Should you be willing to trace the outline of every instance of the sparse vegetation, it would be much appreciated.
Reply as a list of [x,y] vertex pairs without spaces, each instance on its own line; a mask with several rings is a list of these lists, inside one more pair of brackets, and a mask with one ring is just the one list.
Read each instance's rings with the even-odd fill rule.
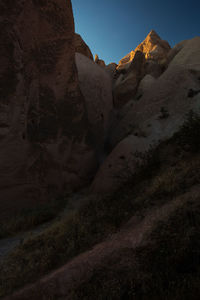
[[167,109],[165,107],[161,107],[160,112],[159,120],[160,119],[165,119],[169,117],[169,113]]
[[184,124],[181,127],[179,132],[174,135],[174,137],[176,140],[177,144],[184,148],[184,150],[186,150],[190,151],[197,152],[200,150],[200,115],[191,111],[187,114]]
[[[14,251],[0,267],[0,296],[8,294],[27,283],[32,282],[50,271],[62,265],[78,254],[91,248],[97,243],[102,241],[109,235],[115,232],[134,215],[144,218],[145,212],[153,206],[157,207],[168,202],[189,190],[193,186],[200,183],[200,154],[195,141],[197,134],[193,128],[199,128],[199,123],[195,116],[195,120],[189,118],[181,128],[179,133],[175,134],[171,140],[161,143],[156,149],[152,148],[149,152],[145,153],[143,159],[144,163],[139,166],[138,172],[124,187],[112,196],[88,196],[88,200],[78,211],[56,223],[39,236],[27,240]],[[128,248],[126,253],[118,253],[118,257],[113,257],[113,264],[110,260],[107,267],[96,271],[90,281],[82,286],[77,290],[72,292],[72,299],[92,299],[88,296],[98,299],[133,299],[133,295],[137,299],[185,299],[180,297],[194,289],[200,295],[198,286],[199,282],[196,278],[200,271],[197,269],[184,273],[177,268],[183,266],[183,269],[190,265],[190,257],[194,255],[193,260],[197,259],[198,255],[199,226],[200,222],[195,212],[200,210],[198,204],[196,209],[185,207],[179,212],[166,224],[161,224],[158,232],[153,232],[151,247],[144,247],[133,253]],[[124,259],[130,257],[129,263],[124,269],[116,268],[114,264],[115,259]],[[180,141],[188,142],[188,136],[190,145],[195,144],[195,154],[192,146],[185,150]],[[137,265],[131,265],[132,257],[136,257]]]
[[200,296],[200,222],[200,206],[198,201],[194,202],[191,201],[183,206],[171,216],[167,223],[163,222],[150,234],[148,244],[135,250],[128,249],[124,249],[114,254],[112,258],[99,269],[97,269],[89,281],[80,285],[78,289],[72,291],[71,299],[75,300],[82,299],[91,299],[90,295],[99,300],[108,299],[126,299],[130,300],[134,299],[155,300],[159,299],[172,300],[182,300],[190,299],[197,300]]
[[0,239],[11,236],[21,231],[25,231],[30,230],[43,223],[51,220],[56,217],[59,212],[66,206],[67,202],[67,198],[68,197],[65,196],[58,198],[53,201],[40,205],[32,209],[25,209],[19,214],[16,217],[9,220],[0,222]]

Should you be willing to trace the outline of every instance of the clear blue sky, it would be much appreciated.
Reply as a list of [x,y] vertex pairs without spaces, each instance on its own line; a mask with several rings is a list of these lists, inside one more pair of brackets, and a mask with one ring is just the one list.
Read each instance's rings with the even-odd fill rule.
[[151,29],[154,29],[161,37],[169,42],[171,47],[182,40],[191,38],[200,34],[200,0],[141,0],[82,0],[72,0],[75,23],[75,31],[81,35],[92,51],[93,55],[98,54],[100,58],[104,60],[107,64],[111,62],[118,62],[124,56],[132,50],[141,42],[142,42]]

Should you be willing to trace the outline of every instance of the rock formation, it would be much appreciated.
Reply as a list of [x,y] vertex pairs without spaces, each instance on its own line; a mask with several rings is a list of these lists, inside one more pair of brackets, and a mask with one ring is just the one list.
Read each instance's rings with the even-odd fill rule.
[[116,73],[117,64],[115,63],[111,63],[107,65],[106,65],[105,69],[111,77],[113,80],[114,80]]
[[114,101],[116,108],[119,108],[126,104],[129,100],[133,99],[136,93],[139,84],[141,80],[144,76],[148,74],[156,78],[158,78],[166,68],[169,61],[168,55],[171,48],[167,42],[162,40],[157,34],[156,32],[152,30],[143,42],[121,60],[116,68],[116,72],[117,78],[114,84],[113,91],[114,89]]
[[84,41],[80,35],[76,33],[75,36],[75,52],[80,53],[84,55],[92,60],[93,60],[93,56],[90,49],[86,43]]
[[99,162],[103,162],[102,161],[105,155],[104,152],[104,145],[107,137],[109,126],[111,116],[113,108],[112,87],[112,81],[106,70],[100,67],[86,57],[81,54],[77,53],[76,56],[76,61],[78,72],[80,87],[85,99],[85,104],[88,117],[92,140],[92,142],[96,150]]
[[95,57],[94,61],[96,61],[94,62],[102,67],[105,67],[106,65],[104,61],[100,59],[99,58],[97,54],[96,53]]
[[[94,61],[90,50],[79,34],[75,35],[71,0],[2,0],[0,4],[0,27],[1,31],[0,58],[0,217],[0,227],[5,221],[25,208],[33,208],[40,202],[55,200],[68,189],[88,188],[69,196],[66,214],[61,214],[46,229],[36,228],[33,236],[31,232],[7,239],[0,243],[6,249],[2,257],[0,250],[0,296],[7,296],[6,300],[47,299],[165,299],[186,299],[178,294],[185,295],[183,285],[191,299],[191,290],[196,300],[200,294],[198,274],[199,270],[199,197],[200,159],[199,150],[190,153],[187,140],[184,150],[174,136],[184,122],[186,114],[192,111],[200,114],[200,37],[178,43],[173,49],[152,30],[147,37],[137,48],[122,59],[117,66],[113,63],[108,65],[96,55]],[[155,154],[159,156],[159,166],[153,176],[144,174],[152,165],[144,170],[145,156],[158,145]],[[26,238],[31,233],[31,238],[20,243],[13,253],[9,253],[13,241]],[[0,228],[0,236],[12,232],[8,225],[8,231]],[[82,205],[77,207],[77,197]],[[195,134],[192,139],[199,141]],[[72,210],[70,201],[75,203]],[[188,135],[190,139],[193,126]]]
[[125,75],[124,74],[120,74],[120,75],[114,84],[114,89],[113,87],[114,95],[114,103],[115,107],[120,108],[132,98],[135,96],[139,82],[143,78],[145,70],[144,71],[145,62],[145,58],[143,53],[139,51],[137,51]]
[[144,153],[152,146],[158,145],[160,141],[171,137],[180,127],[183,123],[186,114],[191,110],[196,112],[200,112],[200,83],[199,79],[200,71],[199,57],[200,53],[200,36],[185,42],[171,61],[166,71],[156,80],[148,75],[141,82],[138,92],[138,99],[130,100],[121,112],[121,114],[113,127],[113,130],[110,136],[110,148],[114,149],[101,167],[97,174],[93,184],[93,190],[97,192],[101,191],[106,192],[111,191],[126,179],[126,175],[119,176],[119,174],[125,174],[134,173],[138,164],[137,152]]
[[16,212],[25,207],[29,207],[42,201],[46,201],[63,191],[64,187],[69,188],[77,187],[86,182],[91,171],[91,165],[95,170],[96,162],[92,148],[89,146],[88,125],[84,104],[84,99],[79,89],[77,72],[75,64],[74,29],[73,15],[70,1],[61,0],[57,1],[49,0],[45,1],[31,0],[12,2],[4,0],[0,3],[1,29],[0,60],[1,65],[0,76],[0,158],[0,215],[8,215]]
[[134,51],[132,51],[123,58],[120,61],[118,65],[118,70],[120,70],[127,69],[134,58],[137,51],[144,53],[146,59],[155,61],[159,63],[160,64],[165,64],[166,62],[167,55],[171,48],[169,44],[165,41],[161,39],[157,33],[153,30],[147,35],[147,36],[145,40],[139,45],[138,45]]

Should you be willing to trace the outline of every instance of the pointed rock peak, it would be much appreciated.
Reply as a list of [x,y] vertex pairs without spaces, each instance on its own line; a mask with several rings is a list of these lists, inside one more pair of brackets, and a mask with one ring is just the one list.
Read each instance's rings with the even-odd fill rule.
[[159,36],[156,31],[152,29],[149,33],[148,36],[153,36],[154,35]]
[[171,48],[167,41],[162,40],[155,30],[151,30],[143,42],[138,45],[134,51],[132,51],[123,58],[121,59],[117,68],[119,70],[126,69],[130,66],[130,62],[134,59],[136,52],[138,51],[142,52],[145,56],[146,60],[147,59],[153,60],[159,63],[164,63],[162,62],[167,60],[166,59],[168,53]]
[[155,40],[161,40],[160,36],[159,36],[155,30],[151,30],[147,36],[145,40],[150,40],[148,39]]

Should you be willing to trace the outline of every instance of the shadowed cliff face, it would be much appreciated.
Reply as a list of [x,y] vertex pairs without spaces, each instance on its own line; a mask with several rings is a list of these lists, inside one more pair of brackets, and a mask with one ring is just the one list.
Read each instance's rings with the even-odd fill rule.
[[0,28],[1,32],[0,59],[1,68],[0,73],[0,197],[0,211],[4,216],[10,209],[14,211],[42,200],[47,199],[63,190],[63,186],[77,187],[86,182],[90,173],[95,167],[95,161],[93,151],[86,141],[88,137],[88,125],[84,107],[83,97],[78,86],[77,70],[75,65],[74,32],[74,25],[71,2],[63,0],[40,0],[12,1],[2,0],[0,6]]
[[75,42],[75,52],[80,53],[85,56],[92,60],[93,62],[93,56],[91,51],[87,44],[85,42],[79,34],[75,33],[74,37],[75,39],[74,44]]

